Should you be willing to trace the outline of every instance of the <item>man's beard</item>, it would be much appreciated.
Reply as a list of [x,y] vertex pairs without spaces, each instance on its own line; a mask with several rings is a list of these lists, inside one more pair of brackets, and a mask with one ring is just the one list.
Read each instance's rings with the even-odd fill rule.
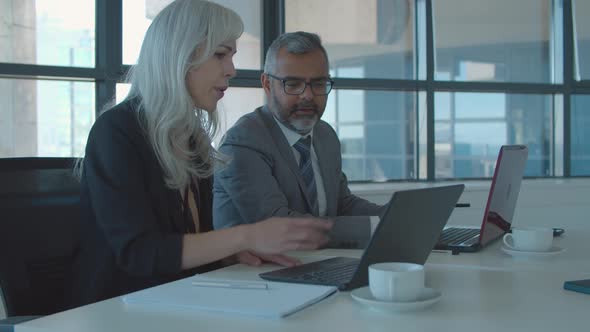
[[300,115],[294,115],[298,108],[294,107],[290,112],[290,116],[287,120],[290,125],[300,134],[306,134],[310,132],[319,120],[319,114],[318,116],[317,106],[312,114]]
[[[302,135],[309,133],[319,120],[320,117],[318,108],[316,104],[312,102],[301,103],[297,104],[288,111],[284,112],[277,98],[273,97],[276,110],[275,109],[275,114],[277,114],[280,122],[290,129]],[[297,110],[305,108],[314,112],[310,114],[300,115],[296,115]],[[284,118],[285,113],[289,115]]]

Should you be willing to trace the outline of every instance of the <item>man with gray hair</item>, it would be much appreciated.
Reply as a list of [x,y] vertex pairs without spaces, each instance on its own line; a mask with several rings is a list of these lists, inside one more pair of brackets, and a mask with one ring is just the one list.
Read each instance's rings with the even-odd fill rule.
[[348,188],[347,179],[341,168],[340,142],[333,128],[321,119],[326,106],[328,96],[334,84],[329,75],[328,57],[318,35],[304,32],[282,34],[271,45],[268,51],[261,80],[267,99],[267,104],[244,116],[227,132],[219,150],[232,159],[227,167],[216,172],[214,183],[214,227],[219,228],[260,221],[271,216],[294,216],[309,215],[332,218],[339,216],[365,216],[380,215],[382,207],[353,195]]

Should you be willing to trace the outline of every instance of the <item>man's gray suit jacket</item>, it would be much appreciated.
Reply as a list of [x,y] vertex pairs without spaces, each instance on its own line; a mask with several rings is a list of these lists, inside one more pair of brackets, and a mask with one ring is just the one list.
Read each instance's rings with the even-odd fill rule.
[[[290,145],[267,107],[261,107],[240,118],[237,122],[226,134],[219,150],[230,158],[229,164],[215,174],[214,185],[214,211],[213,216],[215,228],[223,228],[235,225],[256,222],[274,216],[281,217],[311,215],[311,206],[304,189],[305,185]],[[380,215],[382,207],[353,195],[348,188],[347,179],[341,168],[340,142],[333,128],[325,122],[320,120],[313,129],[313,146],[317,155],[325,190],[328,217],[345,216],[361,216]]]

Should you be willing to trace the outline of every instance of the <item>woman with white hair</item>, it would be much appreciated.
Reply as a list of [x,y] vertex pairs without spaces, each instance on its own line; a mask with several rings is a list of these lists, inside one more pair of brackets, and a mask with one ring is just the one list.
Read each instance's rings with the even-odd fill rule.
[[100,115],[91,129],[84,158],[80,165],[82,226],[82,242],[75,272],[72,306],[95,302],[220,267],[219,261],[232,256],[242,263],[257,265],[267,261],[287,266],[298,264],[297,260],[281,254],[289,250],[314,249],[327,242],[326,232],[330,229],[332,222],[309,218],[268,219],[260,222],[212,231],[212,175],[215,167],[222,167],[227,160],[210,145],[217,125],[216,105],[228,87],[228,82],[236,73],[233,63],[237,39],[243,31],[243,22],[236,13],[215,3],[198,0],[176,0],[161,11],[154,19],[146,33],[137,63],[129,73],[130,93],[124,101]]

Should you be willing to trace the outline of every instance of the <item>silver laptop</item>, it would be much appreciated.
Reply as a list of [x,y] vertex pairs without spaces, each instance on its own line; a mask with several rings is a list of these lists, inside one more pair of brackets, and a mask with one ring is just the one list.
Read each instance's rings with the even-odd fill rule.
[[260,274],[261,278],[268,280],[286,282],[315,284],[336,286],[341,290],[348,290],[368,285],[368,266],[375,263],[391,261],[424,264],[464,189],[464,184],[422,189],[399,191],[394,193],[387,208],[360,259],[345,257],[337,257]]
[[448,227],[444,229],[434,249],[449,250],[456,252],[477,252],[493,241],[501,237],[510,230],[513,217],[528,156],[528,148],[523,145],[503,145],[499,152],[484,213],[482,222],[480,227]]

